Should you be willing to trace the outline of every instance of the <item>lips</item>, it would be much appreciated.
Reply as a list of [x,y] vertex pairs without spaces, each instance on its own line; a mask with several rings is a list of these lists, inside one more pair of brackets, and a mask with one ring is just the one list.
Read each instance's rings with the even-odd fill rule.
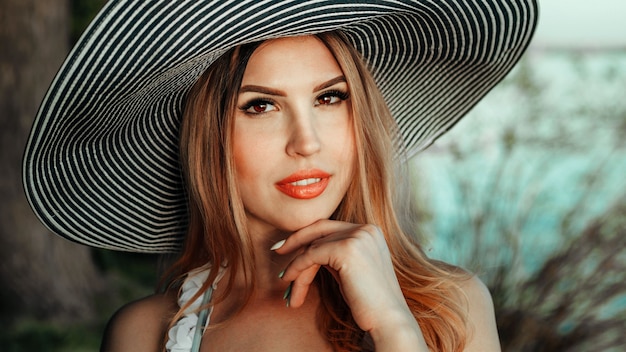
[[331,175],[321,170],[303,170],[292,174],[280,181],[276,183],[277,189],[290,197],[298,199],[311,199],[317,197],[323,193],[327,186]]

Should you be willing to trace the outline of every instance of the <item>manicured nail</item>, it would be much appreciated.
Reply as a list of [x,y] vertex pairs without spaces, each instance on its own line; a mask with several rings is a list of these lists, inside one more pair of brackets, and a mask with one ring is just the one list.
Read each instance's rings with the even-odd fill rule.
[[284,276],[286,269],[283,269],[278,275],[279,278],[282,278]]
[[286,290],[283,296],[283,300],[286,300],[287,302],[287,306],[289,306],[289,301],[291,293],[293,283],[292,281]]
[[285,244],[286,240],[284,239],[280,241],[279,241],[273,245],[273,246],[269,249],[273,251],[278,249],[282,247]]

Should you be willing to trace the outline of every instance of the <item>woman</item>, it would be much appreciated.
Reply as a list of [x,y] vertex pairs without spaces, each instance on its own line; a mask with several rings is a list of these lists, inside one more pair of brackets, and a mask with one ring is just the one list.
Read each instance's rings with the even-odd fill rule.
[[[403,3],[346,4],[342,13],[341,4],[272,2],[247,12],[235,2],[223,5],[178,2],[144,5],[109,3],[71,57],[83,63],[68,61],[43,106],[26,154],[26,182],[31,201],[46,224],[66,237],[92,245],[157,252],[172,249],[172,228],[181,228],[180,198],[188,198],[188,221],[184,249],[167,276],[173,278],[164,292],[127,305],[111,320],[102,350],[120,351],[185,350],[403,350],[482,351],[499,350],[491,299],[481,281],[457,268],[427,259],[418,245],[400,225],[393,163],[430,143],[486,92],[515,63],[531,36],[535,5],[527,2],[491,1],[485,10],[472,1],[435,4],[419,1]],[[176,168],[167,152],[181,114],[180,154],[186,194],[176,190]],[[131,16],[149,23],[159,22],[167,29],[177,28],[164,17],[180,20],[192,41],[158,31],[156,25],[138,35]],[[125,53],[152,35],[169,40],[152,50],[134,50],[135,61],[121,60]],[[464,39],[459,46],[433,39],[442,39],[428,27],[449,30]],[[480,27],[474,10],[486,15],[507,13],[507,20]],[[63,90],[84,75],[96,80],[77,89],[78,98]],[[94,54],[97,40],[117,34],[106,54]],[[50,155],[62,155],[53,167],[34,167],[34,162]],[[230,32],[215,19],[239,11]],[[42,150],[43,135],[67,141]],[[222,46],[208,40],[238,38],[237,42]],[[391,109],[400,116],[394,119],[382,99],[386,91]],[[381,94],[362,57],[378,77]],[[73,116],[53,125],[50,116]],[[213,27],[204,30],[198,19],[209,19]],[[76,205],[78,192],[88,199],[84,206]],[[187,83],[203,72],[189,92]],[[273,33],[263,20],[284,31]],[[65,158],[69,149],[77,150],[74,158]],[[249,33],[264,33],[250,41]],[[471,13],[476,22],[463,22]]]

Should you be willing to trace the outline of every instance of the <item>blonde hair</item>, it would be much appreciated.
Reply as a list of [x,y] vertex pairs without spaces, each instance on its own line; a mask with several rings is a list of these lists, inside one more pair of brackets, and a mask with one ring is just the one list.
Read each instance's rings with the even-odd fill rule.
[[[466,338],[466,317],[458,282],[468,276],[460,269],[428,259],[413,236],[409,236],[402,228],[396,214],[397,204],[395,157],[401,146],[397,127],[372,76],[356,50],[340,32],[330,32],[317,35],[335,57],[345,76],[350,92],[357,158],[355,178],[332,218],[355,223],[369,223],[377,225],[385,235],[389,247],[400,286],[430,348],[439,351],[461,351]],[[249,58],[260,43],[233,48],[210,66],[198,80],[188,95],[181,130],[180,152],[189,198],[189,229],[182,253],[169,272],[170,276],[181,278],[188,272],[207,263],[228,263],[231,284],[238,270],[243,270],[248,283],[245,297],[249,300],[254,289],[254,256],[249,235],[246,230],[244,210],[235,183],[232,149],[233,116],[239,87]],[[316,280],[322,301],[318,316],[319,327],[336,351],[361,350],[366,336],[355,323],[335,281],[325,270],[321,270]],[[217,275],[217,270],[212,270],[198,295],[202,294]],[[224,298],[233,288],[229,285],[221,297],[215,297],[215,304]],[[170,324],[175,324],[186,307],[182,307]]]

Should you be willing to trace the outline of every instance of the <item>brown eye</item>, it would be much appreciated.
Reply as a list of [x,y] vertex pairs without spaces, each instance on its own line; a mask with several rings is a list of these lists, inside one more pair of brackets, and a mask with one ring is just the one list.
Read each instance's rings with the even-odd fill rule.
[[252,109],[255,111],[253,112],[260,113],[265,112],[266,108],[267,108],[267,104],[261,104],[253,106],[252,105]]
[[331,105],[339,103],[344,100],[348,99],[349,95],[347,92],[338,91],[332,90],[334,91],[329,91],[317,97],[315,103],[316,106],[323,105]]
[[277,110],[275,106],[272,102],[264,100],[256,100],[247,104],[240,108],[243,111],[250,114],[263,114],[272,111]]
[[[331,104],[335,102],[337,102],[333,100],[338,100],[338,97],[324,96],[320,98],[317,101],[319,105],[327,105]],[[334,98],[336,99],[333,99]]]

